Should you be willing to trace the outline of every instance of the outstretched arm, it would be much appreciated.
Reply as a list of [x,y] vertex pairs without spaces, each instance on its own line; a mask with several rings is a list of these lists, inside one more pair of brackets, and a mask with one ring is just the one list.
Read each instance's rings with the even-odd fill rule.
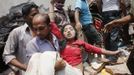
[[115,51],[111,51],[103,49],[101,49],[102,54],[109,55],[116,55],[120,53],[122,51],[117,50]]
[[122,19],[117,19],[110,22],[105,25],[106,26],[104,31],[107,32],[112,31],[110,30],[114,27],[123,25],[127,23],[133,19],[133,16],[131,15],[127,15],[127,16],[120,18]]
[[55,0],[51,0],[50,2],[49,9],[49,14],[50,20],[51,22],[55,22],[54,15],[54,4]]
[[80,46],[83,46],[87,52],[91,52],[99,54],[111,55],[115,55],[121,52],[122,51],[109,51],[95,46],[87,43],[83,41],[79,40],[73,44],[76,44]]
[[81,23],[79,19],[80,19],[80,10],[81,9],[77,8],[75,10],[75,18],[76,26],[75,26],[78,31],[82,29],[82,27]]
[[60,30],[55,22],[55,19],[54,14],[55,16],[54,11],[54,4],[55,0],[51,0],[50,2],[49,11],[49,16],[51,24],[50,22],[51,30],[51,31],[58,39],[62,40],[63,38],[63,37]]

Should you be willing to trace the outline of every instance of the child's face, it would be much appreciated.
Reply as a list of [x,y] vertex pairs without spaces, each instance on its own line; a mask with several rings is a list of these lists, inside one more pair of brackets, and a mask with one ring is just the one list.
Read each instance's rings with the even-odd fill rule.
[[64,28],[63,34],[66,39],[71,39],[75,38],[76,34],[76,32],[74,28],[70,25],[66,25]]

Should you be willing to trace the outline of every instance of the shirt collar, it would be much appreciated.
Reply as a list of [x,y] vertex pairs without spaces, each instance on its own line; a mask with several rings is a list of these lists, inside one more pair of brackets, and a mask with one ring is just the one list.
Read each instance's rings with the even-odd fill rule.
[[[37,41],[39,44],[43,44],[44,42],[48,42],[48,40],[47,39],[41,40],[37,35],[36,39],[37,37]],[[51,33],[52,35],[52,40],[54,44],[57,40],[58,42],[58,40],[55,35]]]
[[30,33],[28,34],[32,35],[32,31],[29,27],[27,23],[24,24],[24,29],[25,33]]
[[26,31],[30,31],[30,28],[29,28],[27,23],[25,23],[24,26],[24,30]]

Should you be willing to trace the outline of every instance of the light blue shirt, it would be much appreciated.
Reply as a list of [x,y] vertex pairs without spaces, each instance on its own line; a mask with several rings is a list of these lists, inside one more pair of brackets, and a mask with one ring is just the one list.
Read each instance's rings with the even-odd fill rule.
[[85,25],[93,23],[92,20],[92,16],[90,11],[89,8],[87,1],[88,0],[76,0],[75,7],[76,10],[77,8],[80,9],[80,22],[83,24],[81,25]]
[[59,51],[59,44],[58,40],[55,35],[52,34],[53,39],[52,37],[53,42],[52,40],[53,44],[48,40],[44,39],[45,40],[42,40],[38,37],[33,38],[27,45],[26,48],[27,54],[26,54],[28,58],[29,59],[32,55],[33,54],[39,52],[39,53],[43,53],[45,51]]

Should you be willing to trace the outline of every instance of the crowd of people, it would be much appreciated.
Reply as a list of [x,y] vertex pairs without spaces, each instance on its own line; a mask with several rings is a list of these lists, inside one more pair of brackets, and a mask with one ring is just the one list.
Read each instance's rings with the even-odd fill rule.
[[[110,62],[116,62],[118,58],[118,55],[122,52],[117,49],[121,46],[118,45],[120,41],[118,40],[122,39],[120,31],[124,25],[129,25],[126,23],[128,23],[134,19],[134,1],[132,0],[131,2],[131,6],[130,11],[127,15],[127,10],[123,8],[125,8],[125,0],[76,0],[75,3],[75,10],[71,10],[71,9],[66,10],[63,8],[65,3],[65,0],[50,0],[48,13],[40,13],[39,11],[39,7],[35,4],[28,4],[24,6],[23,5],[22,11],[23,17],[25,21],[25,24],[12,30],[9,35],[7,40],[6,43],[3,54],[3,61],[13,69],[17,69],[18,70],[13,70],[14,74],[17,75],[24,75],[27,71],[29,61],[35,53],[55,52],[57,53],[56,59],[58,57],[58,54],[59,55],[61,59],[57,59],[56,60],[54,64],[53,69],[55,70],[54,73],[61,71],[67,67],[67,64],[77,69],[83,74],[80,75],[89,75],[89,73],[84,72],[83,61],[83,51],[86,51],[87,54],[91,53],[104,54],[106,58]],[[103,25],[104,29],[102,29],[104,34],[103,34],[98,30],[96,29],[94,21],[94,17],[91,10],[90,11],[90,4],[93,4],[92,3],[96,4],[96,6],[98,9],[97,13],[101,15],[102,17]],[[134,75],[134,68],[133,64],[134,60],[133,56],[134,51],[132,51],[129,57],[126,65],[127,65],[132,75],[133,73]],[[48,68],[47,70],[51,70],[53,68]],[[81,34],[83,35],[81,36],[77,36]],[[92,10],[96,10],[97,9],[92,9]],[[101,46],[104,45],[104,47]]]

